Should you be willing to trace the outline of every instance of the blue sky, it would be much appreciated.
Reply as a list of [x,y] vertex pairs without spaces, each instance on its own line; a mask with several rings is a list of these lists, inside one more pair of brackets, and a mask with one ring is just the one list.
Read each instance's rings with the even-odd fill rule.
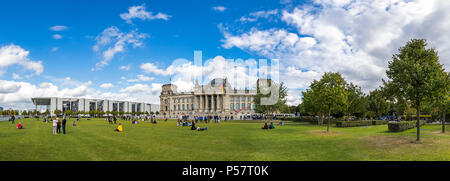
[[[288,104],[295,105],[301,103],[301,91],[307,89],[310,82],[328,71],[341,72],[346,79],[360,85],[366,93],[378,87],[385,76],[387,62],[400,46],[412,38],[426,38],[431,46],[440,52],[441,61],[448,70],[450,55],[450,43],[443,41],[450,37],[442,33],[450,31],[450,14],[446,9],[450,8],[450,3],[436,0],[321,0],[315,1],[303,0],[260,0],[256,1],[222,0],[205,1],[201,0],[157,0],[95,0],[60,1],[52,0],[5,0],[0,2],[0,107],[31,108],[30,97],[42,96],[87,97],[134,100],[158,103],[161,84],[169,83],[170,74],[175,78],[171,80],[183,90],[190,90],[193,85],[192,77],[198,76],[198,67],[187,62],[174,64],[174,60],[180,58],[192,61],[196,50],[202,51],[203,61],[211,60],[204,65],[205,81],[217,77],[228,77],[238,87],[251,87],[229,77],[231,71],[223,63],[241,66],[242,62],[231,62],[225,59],[280,59],[280,78],[289,88]],[[245,67],[236,74],[239,78],[253,81],[256,77],[245,72]]]
[[[238,49],[227,50],[220,47],[222,35],[217,25],[222,22],[232,22],[248,11],[254,11],[279,5],[278,1],[259,1],[243,3],[240,1],[182,1],[103,1],[3,1],[4,6],[0,7],[1,15],[0,20],[5,28],[0,28],[0,45],[16,44],[31,52],[30,57],[35,60],[42,60],[45,68],[43,75],[47,75],[55,77],[74,77],[81,82],[91,80],[95,82],[119,80],[122,75],[118,74],[120,65],[131,65],[131,71],[127,75],[133,74],[139,64],[150,61],[162,66],[169,66],[172,61],[177,58],[183,58],[192,59],[194,50],[202,50],[205,58],[212,58],[218,55],[246,58],[253,56]],[[95,44],[94,40],[97,35],[110,26],[115,26],[124,31],[135,29],[150,35],[144,42],[143,47],[128,49],[126,53],[118,54],[110,64],[101,71],[92,72],[90,70],[102,57],[91,49]],[[118,16],[130,7],[145,4],[148,11],[163,12],[172,16],[169,21],[159,20],[146,21],[142,20],[136,20],[133,26],[128,24]],[[55,25],[68,26],[67,30],[59,32],[50,31],[49,28]],[[230,7],[222,13],[213,10],[212,7],[220,5]],[[58,33],[64,37],[56,41],[52,36]],[[4,77],[12,76],[13,68]],[[54,47],[59,49],[55,52],[50,52]],[[36,78],[37,82],[41,78]]]

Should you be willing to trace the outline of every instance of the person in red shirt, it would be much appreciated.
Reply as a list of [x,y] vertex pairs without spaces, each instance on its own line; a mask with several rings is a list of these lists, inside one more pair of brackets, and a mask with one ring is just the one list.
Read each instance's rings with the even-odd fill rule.
[[17,129],[23,129],[23,126],[20,121],[17,126]]

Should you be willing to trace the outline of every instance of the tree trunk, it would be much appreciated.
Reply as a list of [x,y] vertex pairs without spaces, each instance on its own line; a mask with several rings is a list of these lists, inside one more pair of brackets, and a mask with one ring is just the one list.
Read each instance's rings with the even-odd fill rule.
[[331,112],[329,109],[328,113],[328,117],[327,130],[327,134],[329,132],[330,124],[330,112]]
[[417,137],[416,141],[420,141],[420,103],[418,100],[417,105],[417,115],[416,113],[417,117]]
[[443,112],[442,127],[442,133],[445,133],[445,123],[446,111],[444,108]]
[[322,126],[323,124],[324,114],[322,113],[320,113],[320,117],[319,120],[318,125]]

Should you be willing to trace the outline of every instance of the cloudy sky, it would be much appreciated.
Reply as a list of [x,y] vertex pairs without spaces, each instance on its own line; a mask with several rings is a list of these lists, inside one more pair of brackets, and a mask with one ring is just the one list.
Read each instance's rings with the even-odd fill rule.
[[[426,38],[430,46],[438,50],[441,63],[449,70],[450,56],[450,1],[438,0],[268,0],[249,1],[233,0],[192,1],[170,0],[161,1],[151,0],[109,1],[105,0],[91,1],[84,0],[64,1],[5,0],[0,2],[0,107],[21,109],[32,108],[31,97],[48,96],[102,98],[121,100],[135,100],[158,104],[161,85],[171,81],[182,90],[191,90],[195,79],[201,78],[201,82],[206,83],[213,77],[228,78],[236,88],[253,88],[258,75],[252,74],[252,69],[258,66],[259,59],[279,60],[279,79],[285,83],[289,89],[288,104],[295,105],[301,102],[301,91],[307,88],[310,82],[328,71],[341,72],[346,79],[360,85],[366,92],[377,88],[385,76],[386,67],[393,54],[411,38]],[[195,51],[201,51],[203,68],[194,62]]]

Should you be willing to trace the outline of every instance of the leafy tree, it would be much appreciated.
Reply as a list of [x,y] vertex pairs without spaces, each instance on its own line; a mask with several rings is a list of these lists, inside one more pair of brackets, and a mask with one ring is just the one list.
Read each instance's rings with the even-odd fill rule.
[[98,111],[98,116],[102,116],[106,114],[105,113],[102,109],[101,111]]
[[158,111],[156,111],[156,115],[159,115],[161,113]]
[[[319,81],[313,81],[310,87],[310,91],[307,96],[310,96],[307,101],[309,101],[308,106],[312,106],[312,110],[318,111],[328,115],[328,119],[327,128],[327,132],[329,132],[331,118],[331,114],[346,110],[348,106],[347,99],[348,101],[348,93],[346,90],[346,81],[342,77],[340,73],[326,72]],[[315,104],[315,106],[312,105]]]
[[67,117],[67,115],[72,115],[72,111],[70,110],[65,110],[64,113]]
[[[283,106],[287,105],[286,104],[287,88],[285,87],[283,81],[279,84],[275,82],[270,79],[259,79],[257,82],[257,92],[255,96],[254,97],[255,108],[255,112],[269,115],[270,119],[272,119],[273,113],[280,112]],[[268,103],[261,101],[264,99],[268,99],[270,103]]]
[[350,116],[356,113],[360,113],[361,114],[365,112],[368,106],[364,93],[362,92],[360,87],[351,83],[346,85],[346,89],[348,93],[348,95],[347,104],[348,104],[346,112],[347,114],[347,120],[348,120]]
[[437,81],[434,82],[435,84],[433,92],[433,96],[429,99],[431,107],[436,108],[437,112],[441,115],[442,121],[442,133],[445,133],[445,117],[448,109],[450,109],[450,73],[446,72],[440,72],[442,73],[438,75]]
[[386,114],[390,109],[389,103],[388,103],[386,98],[381,90],[377,89],[372,91],[371,91],[368,97],[368,107],[370,111],[372,111],[374,116],[376,117],[380,117]]
[[[61,112],[63,111],[56,109],[54,112],[55,115],[59,115],[63,113]],[[45,115],[48,110],[44,113]]]
[[302,92],[303,97],[301,107],[301,111],[310,115],[319,115],[319,119],[318,124],[321,125],[323,124],[324,114],[326,110],[326,106],[325,105],[320,103],[320,93],[319,86],[316,86],[320,83],[316,80],[314,80],[311,84],[310,89],[306,89],[308,90]]
[[420,113],[421,103],[423,103],[425,99],[432,97],[435,92],[440,89],[440,76],[444,71],[443,67],[439,62],[437,53],[433,48],[429,49],[426,48],[427,44],[425,39],[411,39],[405,46],[400,48],[398,54],[393,55],[393,60],[389,62],[388,70],[386,72],[388,79],[388,81],[383,80],[384,85],[389,88],[391,94],[403,97],[411,102],[416,109],[417,119],[417,141],[420,141]]
[[21,115],[25,115],[23,116],[28,115],[28,113],[25,109],[24,111],[22,111]]
[[[43,114],[47,116],[50,116],[50,112],[47,108],[46,110]],[[57,115],[61,114],[61,111],[60,113],[56,114],[58,113],[53,113]],[[56,110],[55,109],[55,111],[56,111]]]

